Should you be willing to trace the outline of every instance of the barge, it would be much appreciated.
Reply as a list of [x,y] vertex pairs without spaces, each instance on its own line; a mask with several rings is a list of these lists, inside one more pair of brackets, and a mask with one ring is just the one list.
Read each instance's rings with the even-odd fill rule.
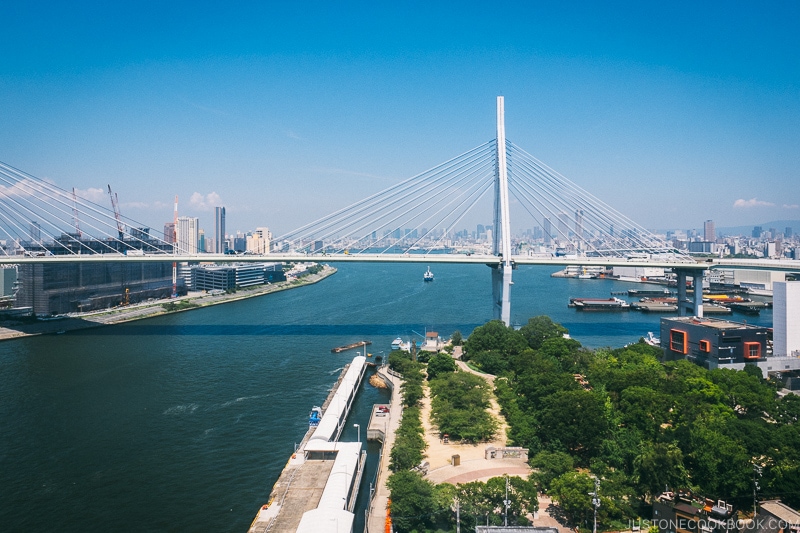
[[332,348],[331,351],[333,353],[339,353],[345,351],[373,344],[370,342],[372,341],[365,340],[343,346]]
[[590,298],[571,298],[568,307],[573,307],[579,310],[586,311],[626,311],[630,309],[630,304],[624,300],[614,297],[606,299]]

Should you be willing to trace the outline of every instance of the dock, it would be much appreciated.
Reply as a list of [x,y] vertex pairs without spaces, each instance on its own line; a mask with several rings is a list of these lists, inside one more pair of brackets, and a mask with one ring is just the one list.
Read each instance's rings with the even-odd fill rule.
[[268,502],[260,508],[249,529],[249,533],[292,533],[296,532],[333,533],[351,531],[354,518],[353,510],[357,496],[366,455],[360,442],[338,442],[366,369],[365,356],[357,356],[343,371],[323,405],[321,418],[316,426],[310,426],[297,449],[290,457],[271,491]]
[[367,441],[371,440],[385,442],[389,419],[391,418],[391,408],[390,404],[374,404],[368,426],[367,431]]

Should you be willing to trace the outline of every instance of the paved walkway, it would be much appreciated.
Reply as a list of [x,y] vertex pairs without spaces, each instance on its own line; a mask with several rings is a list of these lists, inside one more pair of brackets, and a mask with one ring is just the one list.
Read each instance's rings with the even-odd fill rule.
[[378,476],[374,495],[369,510],[365,533],[380,533],[385,531],[386,510],[390,494],[386,482],[390,474],[389,467],[390,453],[395,439],[395,435],[402,417],[402,395],[400,390],[401,379],[382,370],[380,375],[391,383],[392,391],[389,419],[387,427],[386,438],[382,447]]

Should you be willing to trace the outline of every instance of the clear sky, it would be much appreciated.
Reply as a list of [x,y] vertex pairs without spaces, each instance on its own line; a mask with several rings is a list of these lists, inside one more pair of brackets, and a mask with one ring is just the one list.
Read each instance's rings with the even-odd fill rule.
[[63,2],[3,2],[0,6],[0,160],[67,189],[75,187],[107,205],[106,183],[119,195],[123,214],[159,229],[172,218],[172,201],[178,195],[181,215],[199,216],[206,233],[213,233],[213,205],[226,205],[229,232],[267,226],[279,234],[427,169],[495,137],[495,96],[505,96],[507,138],[647,228],[696,228],[713,218],[718,228],[800,217],[800,2],[613,2],[179,2]]

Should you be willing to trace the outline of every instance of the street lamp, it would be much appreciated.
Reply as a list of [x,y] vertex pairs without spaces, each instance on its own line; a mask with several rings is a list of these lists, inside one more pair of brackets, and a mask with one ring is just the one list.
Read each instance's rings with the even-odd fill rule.
[[359,443],[360,441],[360,425],[356,423],[356,424],[352,425],[357,429],[358,438],[357,439]]
[[594,498],[592,498],[592,504],[594,508],[593,533],[597,533],[597,511],[601,504],[599,496],[599,490],[600,480],[595,477],[594,482],[595,488],[593,492],[587,493]]

